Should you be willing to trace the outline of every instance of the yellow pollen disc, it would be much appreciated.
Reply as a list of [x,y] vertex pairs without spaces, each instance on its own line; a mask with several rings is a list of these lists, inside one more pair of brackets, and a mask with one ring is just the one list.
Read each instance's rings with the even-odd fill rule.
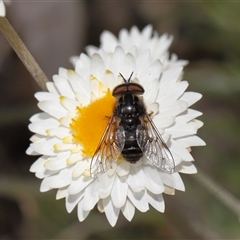
[[80,106],[76,108],[78,113],[76,117],[72,119],[70,126],[73,132],[73,138],[76,143],[80,143],[82,146],[82,151],[85,156],[92,156],[94,153],[99,143],[110,118],[112,115],[115,102],[115,98],[114,98],[111,93],[109,89],[105,96],[92,102],[87,106],[82,107]]

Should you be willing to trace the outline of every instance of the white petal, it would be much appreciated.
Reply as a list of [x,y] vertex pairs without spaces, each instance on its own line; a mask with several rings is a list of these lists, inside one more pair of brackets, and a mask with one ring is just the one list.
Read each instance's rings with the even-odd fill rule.
[[57,127],[59,128],[47,129],[46,133],[50,136],[53,136],[51,137],[55,136],[59,138],[63,139],[64,142],[66,142],[66,139],[72,140],[72,137],[70,129],[65,127]]
[[145,91],[143,96],[144,100],[144,102],[147,104],[145,105],[149,105],[155,102],[157,97],[158,91],[159,80],[156,78],[154,79],[153,79],[146,84],[144,86]]
[[75,92],[76,97],[79,102],[80,103],[82,104],[79,104],[85,106],[88,105],[91,101],[91,96],[90,92],[91,94],[90,90],[88,93],[87,88],[84,88],[85,93],[81,94],[80,92]]
[[158,114],[154,116],[153,121],[157,128],[157,129],[166,128],[173,124],[175,120],[175,118],[176,117],[165,114]]
[[50,116],[50,115],[44,112],[40,112],[40,113],[35,114],[30,118],[30,122],[35,122],[45,120],[53,117]]
[[114,175],[115,175],[116,170],[117,166],[115,163],[107,172],[107,175],[110,177]]
[[56,119],[52,118],[50,118],[43,120],[39,121],[29,124],[29,130],[35,133],[42,134],[40,135],[45,135],[46,137],[47,133],[46,131],[51,128],[57,128],[60,124]]
[[111,226],[115,226],[115,225],[117,221],[120,210],[121,209],[119,209],[115,207],[114,206],[112,202],[110,197],[106,197],[108,198],[102,199],[102,200],[104,208],[105,213],[108,220]]
[[[89,45],[85,47],[86,53],[87,51],[88,56],[92,56],[94,53],[98,52],[98,48],[97,47],[92,45]],[[78,57],[77,57],[74,59],[71,60],[73,61],[75,66],[76,66],[76,63],[78,59]]]
[[40,154],[52,156],[56,155],[56,153],[54,147],[55,144],[59,143],[59,139],[53,137],[53,138],[46,139],[44,140],[43,138],[41,142],[37,142],[30,144],[30,145],[34,151],[38,152]]
[[83,176],[81,176],[77,179],[73,179],[68,189],[68,193],[71,195],[72,195],[76,194],[80,192],[88,186],[93,180],[91,177],[86,177],[82,175]]
[[148,24],[150,25],[148,25],[145,27],[144,28],[142,31],[141,35],[142,35],[141,37],[143,42],[147,42],[151,37],[153,29],[152,25]]
[[128,53],[125,57],[123,64],[121,68],[122,70],[119,72],[127,79],[128,79],[132,72],[136,73],[136,64],[135,59],[132,54]]
[[160,212],[164,212],[165,208],[164,200],[162,194],[153,194],[153,193],[148,191],[147,194],[147,199],[150,204],[158,211]]
[[60,99],[60,103],[70,112],[75,113],[76,109],[79,104],[76,100],[63,96],[61,96]]
[[128,37],[129,39],[129,34],[127,30],[124,28],[125,29],[121,29],[119,33],[119,41],[123,46],[123,44],[128,42],[129,41]]
[[72,177],[72,168],[67,168],[62,170],[58,173],[60,174],[55,175],[52,179],[50,183],[49,181],[49,186],[52,188],[59,188],[67,186],[71,183]]
[[141,34],[140,33],[139,29],[135,26],[132,26],[129,32],[129,36],[131,40],[131,42],[134,42],[134,40],[138,40],[139,39]]
[[129,50],[128,53],[130,53],[133,57],[134,55],[135,60],[137,58],[138,54],[138,50],[136,46],[132,46]]
[[197,129],[201,128],[203,126],[203,122],[197,119],[193,119],[189,124],[191,124],[195,126],[196,128],[197,126]]
[[30,168],[30,172],[36,172],[39,168],[43,168],[45,163],[48,161],[48,157],[46,156],[42,156],[40,157],[32,164]]
[[96,78],[98,81],[102,81],[103,77],[103,73],[104,75],[106,68],[105,70],[105,66],[102,58],[99,54],[95,53],[96,54],[93,54],[91,62],[91,73],[95,79]]
[[81,200],[78,204],[78,212],[77,210],[78,214],[78,218],[80,222],[84,221],[88,215],[89,215],[90,211],[84,211],[83,208],[82,204],[83,206],[83,200]]
[[182,71],[183,68],[181,67],[177,67],[173,69],[171,68],[163,72],[162,77],[161,75],[160,85],[160,89],[164,87],[166,85],[177,82],[177,81],[181,75]]
[[160,88],[159,95],[160,97],[161,95],[160,101],[171,101],[179,99],[184,92],[187,88],[189,84],[185,81],[181,81],[183,82],[179,82],[166,85],[164,87]]
[[47,92],[38,92],[34,94],[35,98],[40,102],[41,101],[47,100],[52,101],[58,101],[59,99],[59,94]]
[[73,174],[73,178],[77,178],[84,173],[87,168],[89,168],[89,164],[88,161],[82,160],[78,162],[77,162],[75,166],[74,165]]
[[165,66],[166,70],[168,68],[173,68],[181,66],[182,67],[186,66],[189,62],[186,60],[178,60],[178,58],[176,54],[172,53],[170,59],[166,61]]
[[105,69],[105,73],[107,71],[111,71],[109,70],[109,66],[111,59],[111,55],[112,57],[111,53],[107,52],[102,49],[100,49],[96,52],[102,57],[106,71]]
[[[136,64],[138,71],[138,75],[142,80],[144,77],[144,76],[146,70],[150,64],[151,63],[150,56],[150,52],[151,51],[147,50],[145,51],[139,55],[137,59],[136,60]],[[143,77],[140,76],[142,76],[143,74]]]
[[56,87],[54,83],[49,81],[49,82],[46,83],[47,88],[49,92],[55,94],[59,95],[60,93]]
[[164,55],[167,50],[171,44],[173,40],[173,36],[170,36],[166,34],[164,34],[159,38],[157,40],[157,48],[155,47],[152,49],[153,57],[158,58],[160,58],[158,57]]
[[155,194],[158,194],[164,192],[164,187],[159,174],[156,168],[152,166],[148,165],[145,165],[143,168],[145,175],[146,188],[151,192]]
[[158,113],[159,109],[159,104],[157,102],[153,102],[155,103],[152,103],[148,105],[147,106],[147,110],[148,114],[152,115],[156,115]]
[[102,48],[107,52],[113,52],[118,42],[116,37],[115,36],[115,35],[108,31],[104,31],[101,35],[100,37],[101,47]]
[[43,178],[49,177],[53,175],[58,173],[58,171],[53,171],[47,170],[47,169],[43,167],[44,168],[39,168],[36,172],[35,176],[40,179],[45,179]]
[[66,161],[70,154],[69,152],[62,152],[64,153],[60,153],[55,157],[49,158],[47,162],[46,161],[44,165],[46,169],[51,170],[59,170],[64,168],[67,167],[67,161]]
[[68,213],[72,212],[72,211],[76,206],[83,198],[84,196],[84,192],[85,192],[83,189],[82,191],[76,194],[72,195],[67,195],[65,202],[65,205]]
[[75,71],[80,75],[81,75],[83,79],[88,79],[89,82],[90,72],[90,66],[91,62],[89,57],[85,54],[82,53],[80,56],[80,57],[76,63]]
[[84,105],[82,106],[89,104],[91,99],[91,93],[89,77],[88,75],[88,78],[84,78],[76,73],[75,71],[68,71],[68,75],[69,81],[75,94],[76,98],[80,104]]
[[125,178],[121,177],[121,178],[116,175],[115,179],[111,193],[111,198],[113,203],[116,208],[121,208],[125,203],[127,195],[128,188],[128,184],[126,183]]
[[[178,158],[178,157],[183,161],[193,161],[193,158],[189,152],[178,142],[173,139],[169,140],[171,141],[170,149],[174,157]],[[180,163],[176,163],[177,166]]]
[[68,143],[62,142],[58,141],[60,142],[56,142],[53,146],[53,148],[56,154],[63,151],[74,151],[79,148],[77,144],[73,143],[73,144],[66,142]]
[[160,113],[167,115],[174,116],[175,116],[185,111],[187,108],[188,107],[186,102],[181,101],[177,100],[179,101],[175,101],[167,103],[161,103],[160,106]]
[[184,101],[188,103],[188,107],[189,107],[195,103],[202,98],[202,94],[194,92],[186,92],[181,96],[180,100]]
[[125,217],[128,221],[131,221],[135,213],[135,208],[133,204],[127,199],[124,205],[121,209],[122,212]]
[[31,172],[35,172],[37,174],[35,174],[37,178],[44,179],[42,178],[47,177],[53,175],[59,171],[52,171],[48,170],[45,168],[45,164],[48,160],[48,156],[41,156],[38,160],[34,162],[30,169]]
[[66,79],[68,78],[68,71],[70,71],[62,67],[61,66],[58,70],[58,75]]
[[98,188],[99,183],[96,178],[85,190],[84,196],[83,203],[82,207],[84,211],[89,211],[93,209],[96,204],[99,201]]
[[99,182],[99,191],[98,189],[99,194],[99,198],[105,198],[109,196],[111,192],[113,184],[115,179],[115,175],[108,176],[107,173],[103,173],[105,174],[102,174],[98,176]]
[[104,208],[103,203],[101,198],[97,204],[97,208],[100,213],[104,213]]
[[6,15],[6,11],[5,6],[3,2],[3,0],[1,0],[0,3],[0,17],[5,17]]
[[[82,152],[78,152],[74,153],[70,154],[70,155],[67,160],[67,164],[70,165],[74,164],[83,159],[83,157],[81,153]],[[85,167],[86,169],[88,165],[89,166],[88,162],[86,161],[82,161],[85,162],[86,162],[86,167]],[[75,167],[74,170],[72,171],[75,171]]]
[[[148,87],[150,91],[149,85],[151,84],[151,81],[157,79],[159,82],[159,78],[161,73],[162,65],[160,61],[158,60],[157,60],[154,62],[149,66],[147,68],[139,77],[140,84],[141,83],[144,87],[146,92],[148,90],[146,90]],[[153,91],[153,88],[152,89]]]
[[57,200],[67,197],[68,194],[67,193],[68,186],[60,188],[59,188],[56,195],[56,200]]
[[134,166],[130,166],[130,172],[128,176],[127,180],[126,180],[131,189],[135,192],[139,192],[145,189],[145,184],[144,173],[142,169],[142,166],[140,166],[132,165]]
[[57,88],[61,95],[66,96],[70,98],[74,99],[75,97],[73,90],[70,85],[69,82],[69,81],[64,78],[59,76],[60,75],[54,75],[53,78],[53,80]]
[[197,173],[197,170],[195,166],[190,162],[182,162],[181,164],[177,166],[178,171],[182,173],[189,174],[193,174]]
[[59,119],[58,120],[60,123],[61,124],[64,126],[69,128],[70,125],[72,121],[72,117],[70,113],[69,112],[66,116],[62,117]]
[[55,101],[42,101],[38,103],[38,107],[43,111],[54,117],[58,119],[62,117],[66,116],[67,112],[67,110],[59,103],[61,102]]
[[118,175],[122,177],[123,176],[125,176],[129,173],[130,169],[130,164],[126,161],[124,159],[122,160],[117,164],[118,166],[116,170]]
[[107,91],[107,89],[114,89],[112,88],[116,87],[117,84],[115,79],[113,73],[109,71],[105,71],[104,75],[102,80],[104,85]]
[[196,134],[197,130],[198,129],[194,126],[190,124],[184,123],[176,123],[170,127],[166,129],[165,130],[166,133],[171,135],[173,139],[174,138],[177,138],[186,136]]
[[51,189],[50,184],[52,180],[52,178],[55,176],[48,176],[50,177],[45,177],[41,183],[40,190],[40,192],[45,192],[51,190],[52,188]]
[[44,140],[49,139],[49,137],[46,137],[42,135],[38,134],[34,134],[30,139],[30,141],[34,143],[37,142],[46,141]]
[[164,193],[170,195],[175,195],[175,189],[170,187],[166,185],[165,184],[165,189]]
[[186,136],[182,138],[178,138],[177,141],[178,142],[182,143],[180,144],[182,145],[186,148],[193,146],[205,146],[206,144],[202,139],[197,136]]
[[199,116],[203,115],[202,114],[201,112],[191,109],[187,109],[187,110],[183,112],[178,116],[176,118],[176,122],[185,122],[185,123],[190,121],[198,117]]
[[184,191],[185,191],[185,187],[183,182],[179,174],[176,172],[172,174],[170,174],[164,173],[159,171],[161,176],[161,178],[164,184],[177,190]]
[[77,148],[77,145],[75,144],[60,142],[61,141],[57,142],[53,145],[53,148],[56,154],[57,153],[63,151],[74,151],[72,150]]
[[145,190],[144,190],[140,192],[135,192],[131,189],[129,187],[128,192],[128,197],[133,204],[139,211],[144,212],[145,212],[149,210],[149,207],[147,199],[145,192]]
[[111,60],[110,67],[111,71],[115,74],[114,76],[116,80],[119,73],[120,71],[121,73],[122,68],[122,64],[124,61],[125,56],[124,52],[122,48],[118,46],[118,48],[117,46],[114,52]]

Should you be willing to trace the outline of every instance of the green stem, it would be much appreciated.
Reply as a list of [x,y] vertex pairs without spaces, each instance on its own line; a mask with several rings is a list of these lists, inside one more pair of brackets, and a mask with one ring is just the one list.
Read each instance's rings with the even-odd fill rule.
[[239,219],[240,219],[240,201],[232,194],[217,183],[206,174],[198,168],[198,173],[193,177],[201,184],[212,194],[216,197],[224,204],[235,213],[237,214]]

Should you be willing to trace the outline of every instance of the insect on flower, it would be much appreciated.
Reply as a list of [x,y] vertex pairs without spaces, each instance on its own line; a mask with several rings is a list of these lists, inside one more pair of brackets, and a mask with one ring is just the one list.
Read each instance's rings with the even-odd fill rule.
[[92,158],[90,169],[92,178],[95,178],[99,173],[103,173],[111,169],[118,159],[120,155],[127,161],[131,163],[135,163],[140,160],[141,157],[145,156],[150,163],[164,172],[170,174],[174,172],[175,165],[173,157],[169,149],[158,131],[146,109],[141,95],[144,93],[144,89],[140,84],[131,82],[132,73],[127,81],[120,73],[125,83],[119,85],[114,88],[112,94],[116,99],[115,108],[114,106],[113,114],[110,118],[99,144]]

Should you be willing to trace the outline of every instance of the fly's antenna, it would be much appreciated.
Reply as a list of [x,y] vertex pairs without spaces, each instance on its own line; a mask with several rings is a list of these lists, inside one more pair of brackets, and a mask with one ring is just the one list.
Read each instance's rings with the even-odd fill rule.
[[128,80],[129,83],[134,72],[132,72]]
[[123,78],[123,79],[125,83],[129,83],[134,72],[133,71],[128,79],[127,81],[121,73],[118,74]]
[[120,75],[123,79],[126,84],[127,81],[121,73],[119,73]]

